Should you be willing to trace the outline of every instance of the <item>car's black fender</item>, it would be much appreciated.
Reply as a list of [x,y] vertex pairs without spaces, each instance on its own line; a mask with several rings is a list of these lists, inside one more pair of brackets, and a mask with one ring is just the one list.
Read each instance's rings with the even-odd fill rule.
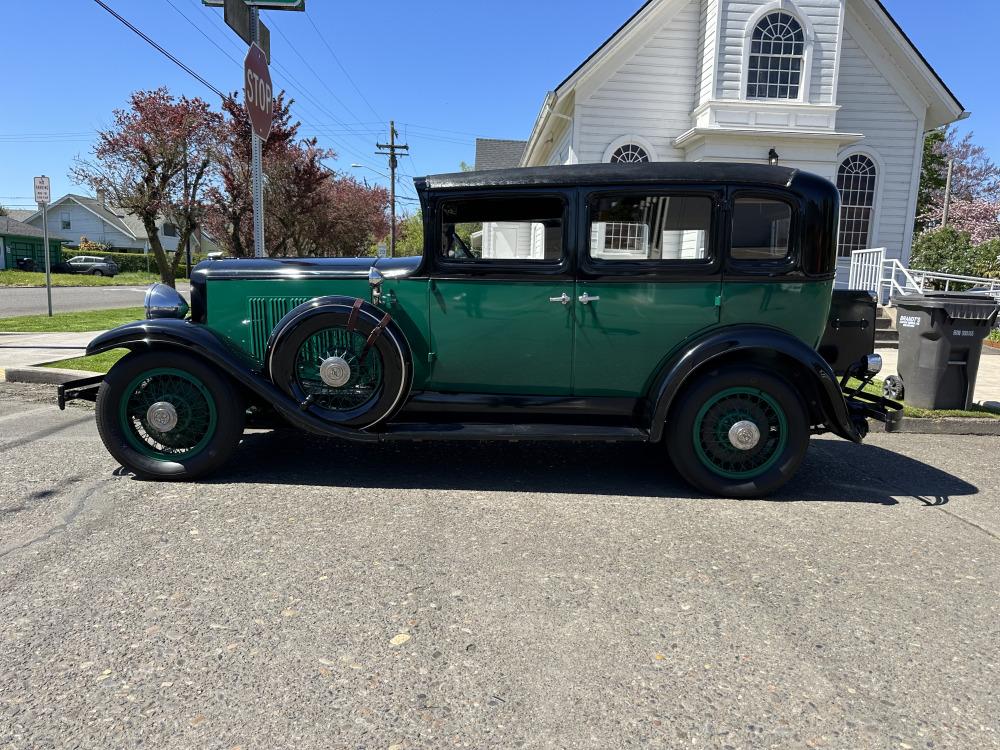
[[108,331],[91,341],[87,348],[87,356],[118,348],[124,348],[134,351],[147,351],[158,348],[186,351],[202,358],[219,368],[262,401],[272,407],[288,421],[295,426],[313,433],[356,441],[373,442],[380,438],[377,434],[330,425],[301,409],[299,404],[262,376],[255,362],[204,326],[178,319],[158,319],[130,323]]
[[712,331],[688,344],[667,359],[654,380],[649,392],[647,417],[652,441],[661,441],[670,410],[676,396],[699,374],[724,364],[756,362],[770,366],[795,381],[810,409],[812,422],[824,425],[830,431],[850,441],[861,442],[863,438],[853,420],[834,371],[818,352],[799,339],[781,329],[757,325],[737,325]]

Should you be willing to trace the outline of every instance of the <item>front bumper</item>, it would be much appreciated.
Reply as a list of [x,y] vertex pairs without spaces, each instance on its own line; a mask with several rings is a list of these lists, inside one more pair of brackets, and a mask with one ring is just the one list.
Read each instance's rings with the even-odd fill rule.
[[105,378],[104,374],[75,380],[59,385],[57,390],[58,396],[58,403],[60,410],[64,410],[67,402],[77,400],[96,401],[98,391]]

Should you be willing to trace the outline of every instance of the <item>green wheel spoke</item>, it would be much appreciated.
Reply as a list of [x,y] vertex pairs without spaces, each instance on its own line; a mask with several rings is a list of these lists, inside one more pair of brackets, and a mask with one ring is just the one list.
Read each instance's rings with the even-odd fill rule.
[[[312,397],[312,403],[320,408],[332,411],[347,411],[359,408],[377,398],[381,390],[383,378],[382,358],[374,347],[365,352],[366,337],[359,333],[340,329],[325,329],[314,334],[302,343],[296,357],[294,370],[298,386],[305,395]],[[327,358],[340,357],[350,366],[351,377],[344,385],[337,387],[327,385],[320,377],[320,366]]]
[[[762,474],[772,467],[784,450],[788,437],[787,421],[781,406],[769,395],[754,388],[731,388],[714,395],[700,410],[695,420],[692,437],[699,460],[715,474],[731,479],[751,479]],[[761,434],[757,444],[747,451],[733,445],[729,436],[730,429],[739,422],[752,422]]]
[[[132,381],[126,389],[121,405],[119,415],[126,438],[131,446],[142,453],[157,460],[171,461],[189,459],[201,452],[211,440],[217,424],[216,406],[213,397],[203,383],[190,373],[172,368],[160,368],[143,373]],[[159,401],[169,403],[176,412],[177,421],[173,429],[163,432],[148,422],[148,409]]]

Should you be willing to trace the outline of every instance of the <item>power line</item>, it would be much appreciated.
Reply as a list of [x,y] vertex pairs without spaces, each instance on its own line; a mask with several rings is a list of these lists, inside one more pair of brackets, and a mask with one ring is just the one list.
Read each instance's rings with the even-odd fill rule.
[[173,0],[167,0],[168,4],[192,26],[207,40],[223,54],[239,66],[240,61],[233,57],[225,50],[200,27],[185,14],[174,4]]
[[[311,102],[314,107],[324,112],[327,117],[337,119],[335,115],[324,108],[305,86],[283,65],[277,61],[273,61],[276,68],[281,71],[281,75],[274,73],[280,84],[281,79],[286,79],[295,85],[285,85],[281,87],[294,94],[297,90],[301,96],[297,106],[303,107],[306,101]],[[351,154],[363,160],[367,160],[364,156],[341,143],[331,134],[324,131],[297,113],[295,117],[304,128],[330,141],[335,146],[339,152]],[[209,19],[213,26],[222,31],[224,37],[239,53],[239,48],[226,28],[221,25],[215,15],[205,10],[203,6],[199,5],[197,0],[191,0],[203,15]],[[203,31],[192,21],[185,16],[189,22],[197,28],[204,35]],[[233,59],[226,51],[221,49],[213,42],[228,58]]]
[[[297,46],[292,43],[276,23],[272,22],[272,26],[285,41],[296,55],[330,94],[330,95],[349,115],[357,120],[359,119],[355,113],[343,102],[321,76],[317,72],[304,56],[299,52]],[[341,123],[346,127],[350,127],[345,123]]]
[[307,19],[315,30],[321,41],[327,49],[334,60],[340,68],[354,89],[365,103],[379,122],[383,122],[381,117],[371,104],[342,63],[331,46],[323,35],[308,11],[305,14]]
[[103,0],[94,0],[94,2],[104,9],[124,25],[194,78],[212,91],[222,99],[228,98],[225,94],[199,74],[168,51],[106,4]]

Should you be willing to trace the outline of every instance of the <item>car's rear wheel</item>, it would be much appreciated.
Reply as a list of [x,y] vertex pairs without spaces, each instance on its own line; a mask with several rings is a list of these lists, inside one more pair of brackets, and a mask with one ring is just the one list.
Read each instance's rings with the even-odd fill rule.
[[96,276],[104,276],[104,274],[102,270],[98,269],[94,269],[90,271],[90,274]]
[[157,351],[129,355],[114,366],[101,385],[96,404],[98,431],[108,451],[126,468],[142,478],[173,480],[191,480],[205,475],[219,468],[229,459],[239,442],[243,431],[245,411],[242,395],[227,377],[202,360],[180,352]]
[[677,470],[691,484],[710,495],[729,497],[758,497],[772,493],[785,484],[796,472],[808,448],[809,428],[806,410],[799,393],[784,379],[757,367],[724,367],[700,376],[698,381],[682,393],[671,412],[667,427],[669,451]]

